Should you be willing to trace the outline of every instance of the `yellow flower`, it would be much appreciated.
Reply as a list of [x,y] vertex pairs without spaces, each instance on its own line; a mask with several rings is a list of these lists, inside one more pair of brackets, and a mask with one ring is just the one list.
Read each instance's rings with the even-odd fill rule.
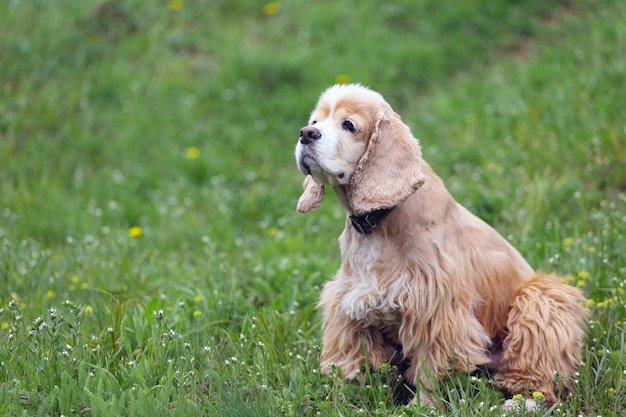
[[585,271],[579,271],[577,275],[578,278],[584,280],[589,279],[591,276],[589,272]]
[[594,307],[596,304],[596,303],[593,299],[589,298],[587,301],[587,307],[590,308]]
[[275,227],[270,227],[267,229],[267,233],[271,236],[276,236],[278,232],[278,229]]
[[517,394],[512,397],[512,400],[518,402],[518,401],[522,401],[523,397],[521,394]]
[[198,303],[202,302],[203,298],[199,295],[198,295],[194,297],[194,301]]
[[604,299],[606,300],[597,303],[597,306],[600,308],[605,308],[614,303],[617,301],[618,301],[616,297],[611,297],[613,298]]
[[55,297],[55,292],[52,290],[48,290],[44,295],[44,299],[47,300],[49,300]]
[[592,246],[585,245],[585,250],[589,253],[595,253],[597,251],[596,247]]
[[86,314],[90,314],[93,313],[94,310],[92,306],[88,305],[86,307],[85,305],[84,311]]
[[278,3],[274,2],[268,2],[270,3],[266,3],[263,7],[263,13],[268,16],[275,15],[279,12],[280,7]]
[[184,4],[184,0],[173,0],[169,3],[168,7],[170,10],[175,12],[181,10]]
[[200,152],[199,148],[195,147],[190,147],[185,150],[185,157],[188,159],[193,160],[198,158],[200,154]]
[[10,328],[10,327],[9,323],[5,322],[1,322],[0,325],[0,330],[6,330]]
[[536,391],[532,393],[533,399],[536,401],[544,400],[545,398],[544,394],[542,392]]
[[567,247],[573,245],[574,242],[574,238],[570,237],[566,238],[565,238],[562,243],[564,247]]
[[89,288],[89,284],[85,283],[81,283],[83,284],[80,284],[80,288],[84,290],[88,289]]
[[71,282],[74,284],[76,284],[80,283],[81,279],[77,276],[72,276],[71,278]]
[[77,285],[71,284],[68,286],[68,290],[72,292],[76,290],[76,286]]
[[335,82],[338,84],[347,84],[350,82],[350,78],[348,75],[344,74],[338,74],[335,79]]
[[192,317],[197,317],[203,314],[202,311],[198,310],[194,310],[196,311],[193,311],[192,315],[194,316]]
[[616,392],[615,388],[611,387],[607,390],[608,395],[609,394],[614,394]]
[[136,238],[142,236],[143,232],[142,228],[138,226],[134,226],[130,228],[128,232],[130,237],[132,238]]

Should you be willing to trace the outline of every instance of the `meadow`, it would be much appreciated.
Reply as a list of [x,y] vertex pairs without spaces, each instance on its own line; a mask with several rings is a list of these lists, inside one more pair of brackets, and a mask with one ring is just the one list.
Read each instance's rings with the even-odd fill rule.
[[574,382],[577,391],[552,408],[542,407],[539,415],[626,416],[626,3],[622,0],[436,1],[288,1],[275,3],[246,0],[124,0],[44,1],[4,0],[0,8],[0,416],[502,416],[505,395],[488,375],[453,374],[438,387],[443,404],[436,408],[402,405],[407,389],[392,367],[364,372],[359,386],[319,373],[320,319],[316,306],[320,288],[340,266],[337,238],[344,225],[344,213],[331,195],[315,213],[295,214],[302,181],[293,156],[298,134],[323,89],[334,83],[360,82],[382,93],[420,140],[424,156],[459,201],[505,236],[538,269],[561,274],[586,293],[590,315],[583,362]]

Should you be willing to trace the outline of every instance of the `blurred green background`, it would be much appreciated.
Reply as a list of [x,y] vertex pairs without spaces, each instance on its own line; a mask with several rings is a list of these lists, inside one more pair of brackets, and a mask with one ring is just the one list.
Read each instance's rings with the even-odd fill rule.
[[[376,389],[354,387],[316,373],[320,332],[316,303],[320,288],[340,265],[336,239],[342,229],[344,214],[332,196],[313,214],[295,215],[302,178],[292,157],[297,137],[320,93],[332,83],[360,82],[382,93],[420,140],[425,156],[459,202],[497,228],[535,267],[567,276],[591,298],[592,322],[579,393],[564,404],[562,412],[619,415],[623,409],[626,196],[626,5],[621,1],[371,1],[261,2],[248,0],[174,1],[89,0],[79,2],[6,0],[0,4],[0,215],[0,412],[7,415],[326,415],[427,413],[399,407],[393,388],[402,385],[391,376],[373,373]],[[468,380],[453,380],[443,387],[448,414],[500,415],[501,397],[484,377],[470,389]]]

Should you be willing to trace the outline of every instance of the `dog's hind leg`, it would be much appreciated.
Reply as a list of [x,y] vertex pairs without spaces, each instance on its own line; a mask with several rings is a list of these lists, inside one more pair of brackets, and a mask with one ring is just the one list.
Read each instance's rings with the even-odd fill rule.
[[570,382],[581,359],[586,312],[583,306],[584,298],[579,290],[566,284],[559,277],[539,274],[527,281],[523,287],[518,290],[512,301],[507,323],[508,333],[503,343],[503,353],[495,379],[513,394],[527,395],[537,391],[543,393],[548,403],[555,403],[558,399],[556,388],[556,374],[563,376],[564,389],[571,389]]

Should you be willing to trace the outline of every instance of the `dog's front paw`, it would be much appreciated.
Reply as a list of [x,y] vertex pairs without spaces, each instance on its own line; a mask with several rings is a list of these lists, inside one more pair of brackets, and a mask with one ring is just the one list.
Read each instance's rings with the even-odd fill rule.
[[502,405],[503,410],[511,412],[519,413],[523,410],[527,413],[536,413],[539,408],[537,402],[531,398],[524,399],[510,399],[506,400],[503,406]]
[[337,375],[346,380],[354,380],[360,372],[360,368],[345,368],[340,366],[334,362],[329,362],[325,361],[321,363],[320,368],[321,373],[329,376],[333,375]]
[[418,395],[415,395],[408,405],[419,405],[425,407],[434,408],[435,404],[431,397],[425,393],[421,391],[420,391]]

